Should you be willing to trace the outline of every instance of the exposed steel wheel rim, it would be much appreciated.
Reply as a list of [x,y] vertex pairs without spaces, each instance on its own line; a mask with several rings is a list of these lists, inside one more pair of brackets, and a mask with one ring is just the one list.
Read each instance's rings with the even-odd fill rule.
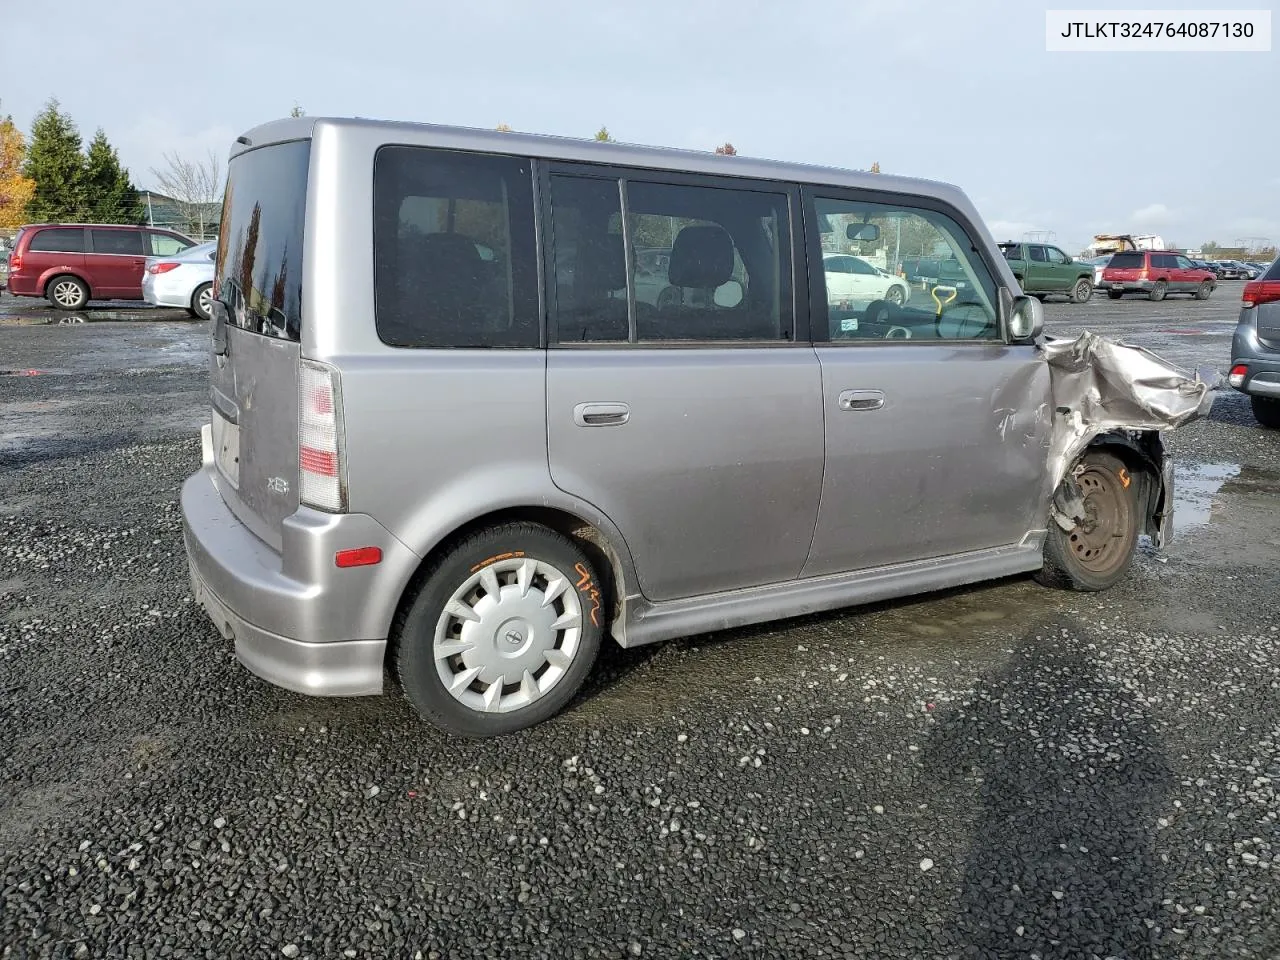
[[1126,480],[1132,483],[1129,474],[1122,469],[1120,475],[1097,465],[1089,465],[1076,479],[1084,503],[1085,519],[1077,523],[1068,536],[1073,557],[1083,568],[1098,576],[1106,576],[1121,568],[1127,560],[1133,531],[1133,504],[1128,494]]
[[562,681],[581,647],[583,624],[583,608],[571,578],[548,562],[521,556],[500,560],[472,573],[450,596],[437,622],[433,640],[433,658],[440,681],[452,697],[476,712],[504,713],[530,706]]

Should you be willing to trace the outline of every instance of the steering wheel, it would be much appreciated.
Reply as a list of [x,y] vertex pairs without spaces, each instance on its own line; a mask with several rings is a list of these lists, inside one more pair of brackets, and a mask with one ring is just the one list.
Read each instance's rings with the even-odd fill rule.
[[890,327],[888,331],[884,334],[884,339],[890,340],[895,339],[901,339],[908,340],[912,338],[912,333],[910,329],[902,326],[895,325]]

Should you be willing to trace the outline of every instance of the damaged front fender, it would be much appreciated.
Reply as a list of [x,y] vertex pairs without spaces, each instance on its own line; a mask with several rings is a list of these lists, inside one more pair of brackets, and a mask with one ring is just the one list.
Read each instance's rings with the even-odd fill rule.
[[1139,502],[1144,504],[1145,530],[1162,547],[1172,531],[1172,462],[1165,457],[1160,434],[1207,416],[1213,404],[1213,391],[1222,378],[1214,372],[1187,373],[1145,349],[1086,333],[1073,340],[1047,338],[1040,344],[1050,367],[1051,389],[1055,410],[1049,443],[1049,476],[1052,492],[1051,514],[1054,521],[1069,531],[1084,514],[1078,490],[1068,474],[1090,446],[1116,447],[1127,451],[1129,460],[1143,467]]

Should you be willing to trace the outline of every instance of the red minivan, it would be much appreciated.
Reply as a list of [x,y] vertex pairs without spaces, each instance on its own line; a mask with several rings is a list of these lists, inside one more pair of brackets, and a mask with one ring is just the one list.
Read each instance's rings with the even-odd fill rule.
[[196,245],[196,241],[173,231],[141,226],[85,224],[37,224],[20,227],[9,260],[8,291],[17,296],[47,297],[54,307],[66,310],[82,309],[90,299],[142,300],[143,273],[147,257],[176,255]]

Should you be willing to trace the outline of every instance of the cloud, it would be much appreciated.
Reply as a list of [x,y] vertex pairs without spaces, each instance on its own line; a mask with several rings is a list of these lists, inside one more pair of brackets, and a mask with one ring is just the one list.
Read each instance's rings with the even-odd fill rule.
[[1180,219],[1163,203],[1153,203],[1134,211],[1129,218],[1140,226],[1149,227],[1158,227],[1170,225]]

